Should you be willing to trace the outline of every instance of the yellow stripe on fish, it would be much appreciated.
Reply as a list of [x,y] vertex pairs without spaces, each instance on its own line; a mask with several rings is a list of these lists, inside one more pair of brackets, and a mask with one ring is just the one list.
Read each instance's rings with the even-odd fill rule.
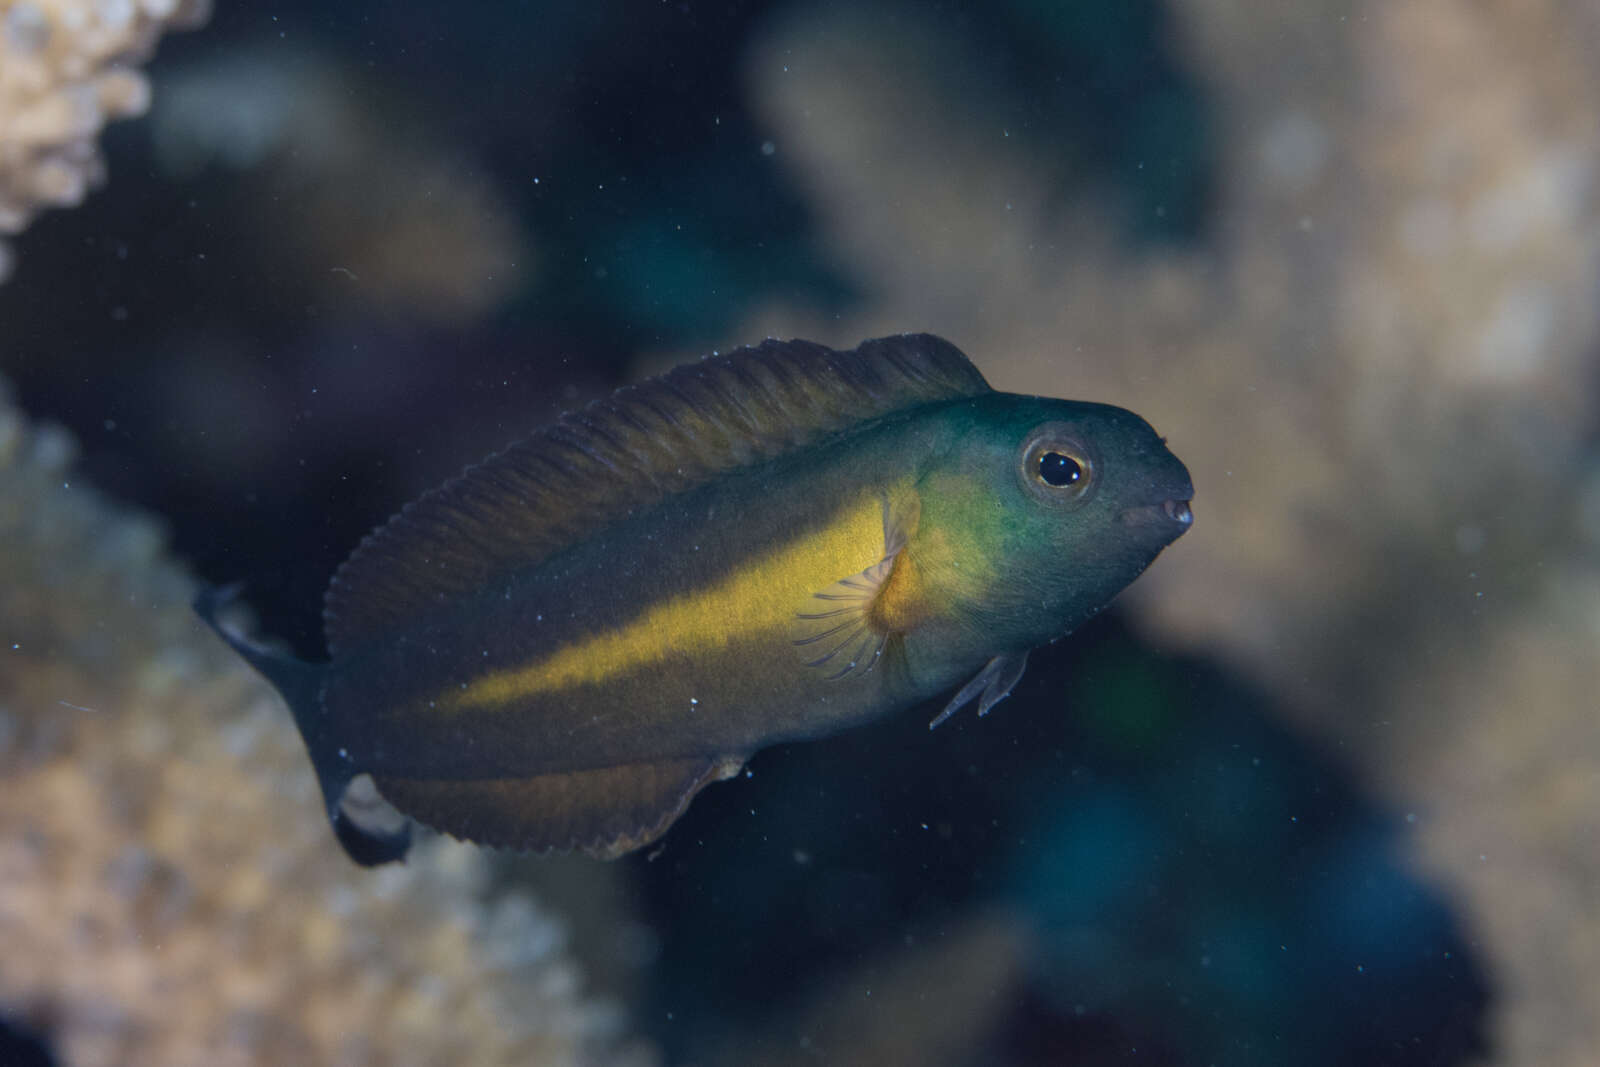
[[452,710],[510,707],[530,697],[603,682],[675,656],[706,654],[758,632],[772,631],[774,648],[787,643],[796,609],[809,595],[840,577],[865,570],[884,559],[886,549],[883,495],[877,493],[859,498],[840,509],[830,521],[761,558],[746,563],[712,587],[682,593],[653,606],[615,628],[557,649],[522,666],[488,674],[437,700],[440,707]]

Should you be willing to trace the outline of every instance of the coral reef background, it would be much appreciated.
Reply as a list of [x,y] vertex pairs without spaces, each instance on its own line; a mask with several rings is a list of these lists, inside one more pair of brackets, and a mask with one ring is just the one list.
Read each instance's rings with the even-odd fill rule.
[[[77,206],[91,188],[104,180],[104,163],[95,140],[106,121],[143,114],[149,104],[149,86],[137,65],[148,58],[161,34],[169,28],[190,28],[205,21],[210,9],[209,0],[130,0],[124,3],[93,4],[64,0],[9,0],[0,6],[0,235],[18,234],[41,208]],[[10,273],[12,252],[0,238],[0,282]]]
[[[920,4],[538,5],[538,11],[307,3],[220,5],[206,29],[163,41],[148,118],[106,129],[110,182],[76,210],[32,219],[0,295],[0,364],[28,412],[65,423],[83,444],[0,415],[0,934],[0,1016],[39,1035],[67,1062],[264,1062],[310,1048],[329,1059],[645,1055],[587,989],[617,997],[670,1062],[1595,1064],[1600,1050],[1600,197],[1600,9],[1553,0]],[[326,836],[286,714],[184,616],[185,560],[209,580],[246,579],[264,629],[318,655],[317,599],[330,571],[371,524],[463,464],[628,377],[773,333],[841,344],[910,328],[942,333],[970,353],[997,387],[1118,402],[1150,418],[1195,472],[1197,524],[1103,620],[1041,655],[1015,697],[989,717],[922,731],[919,713],[834,741],[763,753],[748,778],[706,792],[654,860],[563,864],[435,847],[403,873],[350,871]],[[35,32],[78,4],[0,3],[0,232],[97,177],[99,121],[150,96],[133,70],[174,5],[130,4],[129,44],[67,63],[72,38]],[[147,521],[81,488],[87,482],[163,518],[172,553]],[[180,992],[197,1007],[179,1021],[157,1009]]]
[[59,428],[31,426],[0,396],[0,634],[5,638],[0,686],[0,942],[0,1011],[53,1041],[64,1064],[382,1063],[652,1063],[646,1048],[623,1043],[619,1010],[586,998],[564,924],[523,892],[496,891],[483,855],[465,846],[435,842],[415,861],[371,876],[324,846],[316,786],[281,704],[196,625],[189,607],[196,582],[164,554],[160,527],[73,480],[71,438]]

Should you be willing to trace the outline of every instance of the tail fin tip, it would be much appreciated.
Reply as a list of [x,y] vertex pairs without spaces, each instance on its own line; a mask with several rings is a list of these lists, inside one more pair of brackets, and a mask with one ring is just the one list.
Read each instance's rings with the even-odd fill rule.
[[404,859],[411,842],[411,822],[392,810],[378,810],[362,791],[349,788],[360,773],[331,737],[321,695],[324,667],[257,644],[222,623],[221,616],[245,588],[242,582],[202,587],[191,603],[198,617],[277,690],[291,712],[321,786],[325,808],[335,836],[353,862],[368,867]]

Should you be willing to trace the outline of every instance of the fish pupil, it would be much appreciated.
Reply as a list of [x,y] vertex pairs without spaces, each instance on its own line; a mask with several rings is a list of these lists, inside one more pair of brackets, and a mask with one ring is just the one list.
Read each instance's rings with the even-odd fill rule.
[[1082,475],[1082,470],[1078,462],[1063,453],[1051,451],[1043,453],[1039,460],[1039,476],[1046,484],[1056,487],[1064,487],[1076,483]]

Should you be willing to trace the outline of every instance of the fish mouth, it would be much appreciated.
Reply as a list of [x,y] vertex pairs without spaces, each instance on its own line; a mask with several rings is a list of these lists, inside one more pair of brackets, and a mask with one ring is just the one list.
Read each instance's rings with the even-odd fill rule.
[[1193,514],[1191,508],[1191,496],[1174,495],[1158,502],[1124,509],[1119,516],[1121,522],[1160,529],[1175,537],[1186,531],[1193,524]]
[[1193,524],[1192,500],[1194,496],[1194,485],[1188,471],[1181,462],[1167,452],[1162,463],[1157,463],[1146,479],[1131,495],[1135,503],[1119,512],[1118,521],[1137,528],[1144,534],[1169,543],[1186,532]]

